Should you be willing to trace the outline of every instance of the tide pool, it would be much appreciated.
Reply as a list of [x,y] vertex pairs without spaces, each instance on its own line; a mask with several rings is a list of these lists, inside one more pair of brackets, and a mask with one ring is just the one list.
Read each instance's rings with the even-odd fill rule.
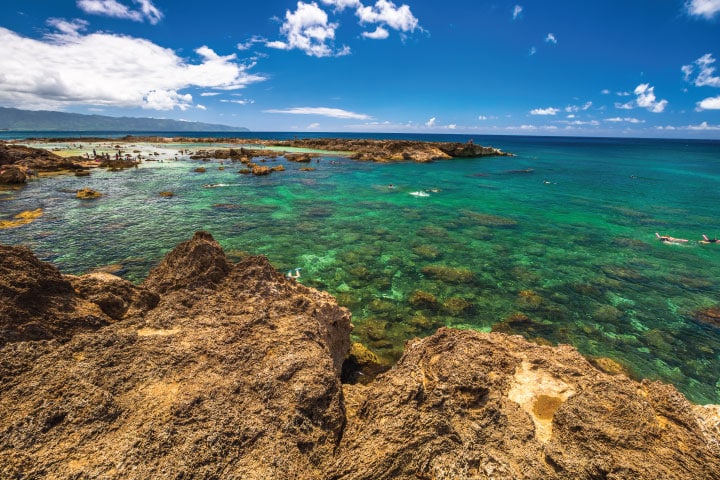
[[[43,216],[25,225],[0,231],[1,243],[27,246],[66,273],[80,274],[102,265],[121,264],[121,276],[139,283],[166,253],[200,229],[212,233],[232,260],[246,254],[266,254],[279,271],[301,268],[301,283],[328,291],[353,312],[354,337],[388,360],[397,358],[406,339],[428,334],[442,325],[516,333],[541,342],[570,343],[588,356],[608,357],[624,365],[637,378],[657,379],[674,384],[696,403],[720,403],[720,330],[694,321],[690,314],[697,309],[720,304],[720,244],[700,245],[701,235],[720,236],[720,142],[706,141],[497,137],[474,139],[476,143],[498,147],[518,156],[444,161],[427,164],[368,164],[327,155],[308,165],[267,158],[264,166],[283,165],[287,170],[258,178],[237,173],[243,165],[227,162],[164,158],[121,172],[94,171],[90,177],[59,176],[34,180],[23,188],[0,190],[0,221],[24,211],[43,208]],[[106,194],[98,200],[76,200],[73,191],[88,187]],[[655,238],[655,232],[691,240],[683,245],[663,244]],[[173,191],[174,197],[160,197],[160,191]],[[199,166],[207,167],[205,173],[193,172]]]

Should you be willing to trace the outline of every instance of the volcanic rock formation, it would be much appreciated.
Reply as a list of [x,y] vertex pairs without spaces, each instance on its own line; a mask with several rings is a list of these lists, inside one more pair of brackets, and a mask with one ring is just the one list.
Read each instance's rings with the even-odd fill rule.
[[[433,336],[409,342],[398,364],[369,383],[341,384],[341,371],[350,346],[350,314],[329,295],[301,285],[277,272],[264,257],[248,257],[235,264],[228,262],[218,243],[208,233],[198,232],[192,239],[177,246],[139,287],[107,273],[65,276],[21,246],[0,248],[0,478],[146,479],[209,478],[276,479],[720,479],[720,417],[717,406],[693,406],[671,386],[599,372],[570,346],[540,346],[512,336],[442,329]],[[354,356],[371,359],[372,354],[355,345]],[[355,378],[345,362],[344,378]]]

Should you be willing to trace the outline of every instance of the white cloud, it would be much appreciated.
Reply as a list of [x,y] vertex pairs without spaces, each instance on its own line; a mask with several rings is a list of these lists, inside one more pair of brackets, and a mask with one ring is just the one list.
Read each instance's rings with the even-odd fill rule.
[[[708,53],[699,58],[689,65],[685,65],[681,67],[685,80],[690,82],[699,87],[704,86],[720,87],[720,76],[714,76],[715,70],[714,64],[716,60],[713,58],[712,54]],[[697,67],[697,74],[694,80],[691,80],[691,76],[696,70]]]
[[51,34],[40,40],[24,37],[4,28],[0,29],[0,103],[21,108],[38,109],[60,109],[72,105],[155,108],[159,109],[188,108],[193,98],[179,91],[192,87],[223,89],[238,89],[265,79],[261,76],[248,73],[248,66],[237,63],[234,55],[220,56],[206,46],[195,50],[201,58],[200,62],[192,63],[178,56],[173,50],[161,47],[145,39],[104,33],[80,34],[77,29],[61,28],[60,33]]
[[617,102],[613,105],[618,109],[631,110],[635,108],[635,104],[634,102],[622,103]]
[[299,1],[296,12],[286,11],[285,20],[281,28],[281,33],[288,41],[273,41],[265,43],[267,47],[285,50],[298,49],[310,56],[321,57],[338,56],[348,54],[350,49],[346,47],[336,50],[328,44],[334,41],[337,24],[328,22],[328,14],[318,6],[316,2],[306,3]]
[[691,130],[697,131],[714,130],[720,130],[720,125],[713,125],[707,124],[709,123],[705,121],[698,125],[689,125],[685,127],[686,129]]
[[220,93],[218,92],[203,92],[199,95],[203,97],[208,97],[220,95]]
[[478,117],[478,121],[479,120],[483,121],[488,120],[488,117],[484,115],[479,115]]
[[351,8],[359,8],[363,6],[359,0],[322,0],[322,3],[326,5],[334,6],[336,11],[342,11],[346,8],[350,7]]
[[448,127],[446,128],[453,130],[457,128],[457,125],[455,124],[450,124],[446,126]]
[[171,110],[176,107],[183,111],[192,106],[192,95],[188,94],[180,94],[174,90],[153,90],[145,94],[143,108],[157,110]]
[[49,18],[46,23],[50,26],[58,30],[59,33],[51,34],[48,37],[64,36],[62,35],[73,36],[78,36],[82,30],[84,32],[89,24],[85,21],[80,19],[75,19],[71,21],[68,21],[64,19],[56,18]]
[[319,123],[315,122],[310,124],[307,126],[307,129],[316,129],[320,127],[322,125]]
[[384,39],[388,38],[389,34],[389,32],[381,26],[378,26],[375,31],[371,32],[363,32],[362,35],[363,37],[371,39]]
[[317,115],[335,118],[346,119],[358,119],[362,120],[371,119],[369,115],[357,113],[335,108],[321,107],[294,107],[296,108],[280,109],[274,109],[264,110],[265,113],[293,114],[300,115]]
[[207,107],[203,106],[205,105],[197,104],[196,107],[197,108],[201,110],[207,110]]
[[374,6],[364,6],[358,7],[356,14],[359,18],[361,24],[370,23],[378,23],[403,32],[413,32],[419,25],[419,21],[412,13],[408,5],[402,5],[398,8],[393,2],[386,0],[378,0]]
[[537,52],[537,50],[535,46],[532,46],[529,50],[529,55],[532,56],[536,54]]
[[644,123],[646,121],[631,117],[614,117],[612,118],[608,118],[604,119],[605,122],[618,123],[631,123],[635,124]]
[[249,50],[253,45],[261,43],[265,44],[269,41],[261,36],[255,35],[250,38],[244,42],[238,43],[236,47],[242,51]]
[[523,10],[523,7],[519,5],[515,5],[513,9],[512,17],[514,21],[515,20],[519,17]]
[[550,107],[542,109],[542,108],[533,109],[530,112],[531,115],[556,115],[560,110],[561,109]]
[[225,103],[233,103],[241,105],[246,105],[255,103],[254,100],[246,99],[239,100],[235,100],[221,99],[220,102]]
[[556,36],[552,33],[548,33],[545,39],[545,42],[549,43],[558,44]]
[[648,84],[639,84],[634,91],[637,96],[636,102],[639,107],[645,108],[654,113],[659,113],[663,112],[668,102],[667,100],[663,100],[657,101],[654,92],[654,87],[652,87]]
[[604,95],[606,95],[610,94],[610,90],[608,89],[603,89],[600,93]]
[[154,6],[151,0],[133,0],[133,3],[138,4],[140,8],[134,10],[116,0],[77,0],[77,6],[86,13],[130,20],[141,22],[147,20],[152,24],[156,24],[164,17],[161,11]]
[[619,96],[623,97],[627,96],[631,96],[631,93],[626,91],[619,91],[621,92],[616,92],[616,95]]
[[431,127],[435,126],[436,120],[436,118],[435,117],[431,117],[425,124],[426,126]]
[[703,100],[697,103],[697,110],[720,110],[720,95],[715,97],[710,97]]
[[702,16],[708,19],[713,18],[720,10],[720,0],[690,0],[686,2],[686,8],[691,15]]
[[583,106],[571,105],[565,107],[565,112],[571,113],[575,113],[582,110],[583,111],[587,111],[592,105],[592,103],[593,102],[589,101],[582,105]]

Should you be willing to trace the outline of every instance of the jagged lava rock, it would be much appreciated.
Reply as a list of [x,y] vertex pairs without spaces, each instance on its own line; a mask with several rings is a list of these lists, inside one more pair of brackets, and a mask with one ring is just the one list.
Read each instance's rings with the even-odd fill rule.
[[717,410],[693,406],[671,386],[652,382],[637,383],[622,375],[610,376],[592,367],[576,350],[568,346],[548,347],[533,345],[520,337],[441,328],[433,337],[407,342],[404,354],[396,366],[369,385],[345,385],[345,394],[348,423],[334,464],[327,478],[342,479],[555,479],[720,479],[720,451]]
[[[234,265],[228,264],[221,249],[209,234],[197,233],[193,239],[176,247],[139,288],[161,295],[158,305],[150,311],[130,307],[120,320],[92,333],[75,335],[64,344],[51,346],[35,354],[23,374],[0,391],[0,478],[323,478],[322,466],[332,456],[342,433],[344,418],[340,370],[349,347],[350,314],[329,295],[307,288],[275,271],[265,257],[249,257]],[[0,379],[6,376],[5,366],[27,358],[20,349],[0,349]],[[78,280],[78,287],[83,295],[91,299],[96,292]],[[54,276],[68,295],[69,284]],[[25,351],[38,342],[28,342]]]
[[[368,384],[341,385],[340,374],[349,348],[350,314],[329,295],[302,285],[276,271],[265,257],[247,257],[235,264],[229,263],[217,242],[207,233],[200,232],[171,251],[142,285],[136,286],[110,275],[63,276],[22,247],[2,247],[0,320],[19,331],[8,318],[27,318],[46,329],[47,336],[16,336],[0,345],[0,478],[76,478],[139,479],[216,478],[269,479],[720,479],[720,406],[693,406],[671,386],[601,373],[570,346],[537,346],[519,337],[442,328],[427,339],[409,341],[397,365]],[[356,345],[355,363],[374,364],[373,355]],[[76,327],[92,308],[104,324]]]

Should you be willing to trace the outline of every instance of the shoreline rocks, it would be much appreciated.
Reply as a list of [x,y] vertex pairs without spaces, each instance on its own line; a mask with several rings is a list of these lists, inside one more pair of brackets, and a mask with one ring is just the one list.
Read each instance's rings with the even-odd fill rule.
[[[430,479],[476,478],[481,479],[720,479],[720,407],[692,405],[670,385],[629,380],[621,371],[611,376],[596,368],[571,346],[540,346],[516,336],[442,328],[427,338],[409,341],[398,363],[387,371],[364,346],[350,343],[350,313],[330,295],[302,285],[275,270],[264,256],[248,256],[233,264],[209,233],[200,232],[171,251],[140,286],[109,274],[64,275],[23,247],[0,246],[0,430],[0,478],[61,478]],[[418,304],[436,306],[430,296],[418,294]]]

